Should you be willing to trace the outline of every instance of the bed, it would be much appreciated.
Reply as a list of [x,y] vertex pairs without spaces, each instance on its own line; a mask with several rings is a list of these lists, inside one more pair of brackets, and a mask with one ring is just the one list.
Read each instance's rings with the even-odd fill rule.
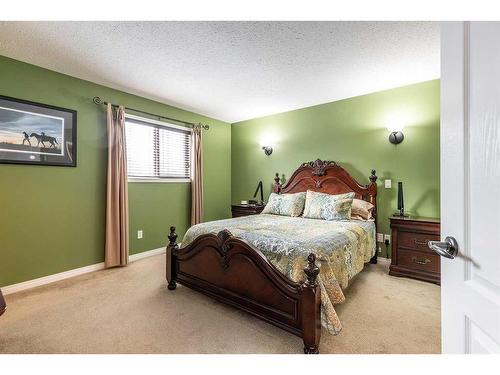
[[[361,221],[355,220],[343,222],[264,214],[214,221],[195,225],[187,231],[181,244],[177,244],[176,227],[170,227],[169,242],[167,247],[166,274],[168,289],[173,290],[180,283],[254,315],[303,338],[305,353],[318,353],[322,324],[330,333],[337,334],[342,327],[333,306],[344,300],[343,291],[367,262],[376,263],[375,241],[376,221]],[[372,171],[367,185],[360,184],[344,169],[334,162],[318,160],[304,163],[295,171],[283,187],[277,173],[273,190],[277,193],[293,193],[311,190],[332,194],[354,192],[356,198],[368,201],[375,206],[373,215],[376,220],[376,173]]]

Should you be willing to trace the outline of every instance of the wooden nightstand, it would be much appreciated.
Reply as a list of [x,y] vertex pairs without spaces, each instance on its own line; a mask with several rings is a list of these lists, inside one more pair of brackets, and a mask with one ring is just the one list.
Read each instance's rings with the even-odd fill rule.
[[429,240],[440,240],[440,223],[439,219],[412,217],[406,218],[394,217],[390,217],[390,224],[392,231],[392,247],[391,262],[389,274],[395,276],[402,276],[440,284],[440,257],[426,246]]
[[0,291],[0,316],[5,312],[6,308],[6,304],[3,296],[1,290]]
[[232,213],[232,217],[238,217],[251,215],[260,214],[264,208],[266,206],[264,205],[243,205],[240,204],[236,205],[232,205],[231,207]]

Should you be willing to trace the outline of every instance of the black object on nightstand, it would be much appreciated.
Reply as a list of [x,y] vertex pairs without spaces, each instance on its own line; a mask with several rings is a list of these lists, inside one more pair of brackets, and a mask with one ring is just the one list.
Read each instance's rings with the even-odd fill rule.
[[238,205],[233,205],[231,206],[232,216],[233,218],[238,217],[251,215],[260,214],[264,208],[266,206],[264,205],[254,205],[246,204],[248,205],[236,204]]
[[390,217],[390,218],[390,224],[392,231],[392,247],[391,262],[389,274],[395,276],[402,276],[440,284],[440,257],[428,247],[427,243],[430,239],[439,241],[440,237],[440,219],[412,217]]

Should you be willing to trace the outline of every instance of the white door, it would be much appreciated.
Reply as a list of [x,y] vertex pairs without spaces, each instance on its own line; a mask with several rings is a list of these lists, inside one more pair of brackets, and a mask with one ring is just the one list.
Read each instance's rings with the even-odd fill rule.
[[458,256],[454,259],[441,258],[442,282],[441,292],[442,320],[442,353],[500,353],[500,22],[443,22],[441,27],[441,237],[454,236],[458,244]]

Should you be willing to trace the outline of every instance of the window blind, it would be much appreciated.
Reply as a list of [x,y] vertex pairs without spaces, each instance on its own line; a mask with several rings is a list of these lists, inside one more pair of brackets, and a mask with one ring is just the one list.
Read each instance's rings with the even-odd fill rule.
[[165,126],[134,119],[126,118],[125,124],[126,136],[126,146],[128,166],[128,177],[145,178],[186,179],[190,178],[191,146],[190,130],[184,130],[173,127]]

